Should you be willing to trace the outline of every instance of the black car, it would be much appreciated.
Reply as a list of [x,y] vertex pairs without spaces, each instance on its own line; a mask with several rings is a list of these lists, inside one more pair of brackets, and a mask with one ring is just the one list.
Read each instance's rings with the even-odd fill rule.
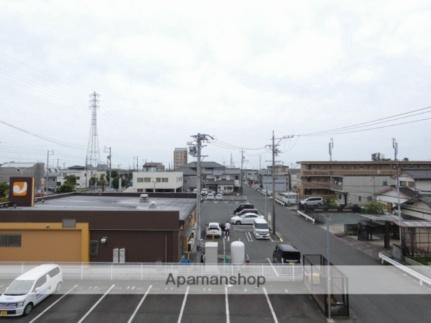
[[234,211],[234,215],[236,215],[241,211],[245,209],[253,209],[255,208],[253,204],[247,203],[243,203],[245,204],[240,204]]
[[289,244],[277,244],[273,253],[273,262],[276,263],[300,263],[301,261],[301,255],[300,251],[299,251],[291,245]]

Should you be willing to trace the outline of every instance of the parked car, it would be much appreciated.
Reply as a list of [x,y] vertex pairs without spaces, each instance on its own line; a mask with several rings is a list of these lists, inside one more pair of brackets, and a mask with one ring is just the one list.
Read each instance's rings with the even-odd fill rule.
[[266,220],[262,218],[258,218],[254,220],[253,229],[253,233],[256,239],[270,239],[270,232],[268,224]]
[[46,297],[55,292],[59,289],[63,281],[63,277],[62,272],[59,266],[55,264],[44,264],[33,268],[14,279],[4,292],[0,297],[0,317],[28,315],[36,305],[43,301]]
[[209,200],[214,200],[215,198],[215,194],[212,192],[211,192],[207,194],[206,199]]
[[236,215],[241,215],[247,213],[252,213],[259,214],[259,211],[258,210],[254,208],[249,208],[251,209],[244,209],[238,212]]
[[230,222],[233,224],[238,224],[236,225],[243,224],[253,224],[255,219],[262,218],[263,220],[263,215],[256,214],[254,213],[247,213],[240,215],[236,215],[232,217],[231,216]]
[[299,203],[298,202],[298,194],[294,192],[283,192],[278,194],[278,198],[282,203],[285,207],[286,206]]
[[276,263],[287,263],[291,264],[300,263],[301,261],[301,255],[300,251],[299,251],[291,245],[289,244],[277,244],[273,253],[273,262]]
[[253,204],[249,203],[242,203],[244,204],[240,204],[234,211],[234,215],[238,214],[238,213],[244,209],[253,209],[255,208]]
[[219,223],[215,222],[210,222],[206,230],[206,234],[207,238],[209,236],[220,238],[222,235],[222,231]]
[[304,199],[300,201],[300,205],[303,206],[323,206],[324,202],[324,201],[323,197],[316,196],[312,196]]
[[223,198],[223,194],[222,193],[218,193],[215,195],[215,199],[218,200],[222,200]]

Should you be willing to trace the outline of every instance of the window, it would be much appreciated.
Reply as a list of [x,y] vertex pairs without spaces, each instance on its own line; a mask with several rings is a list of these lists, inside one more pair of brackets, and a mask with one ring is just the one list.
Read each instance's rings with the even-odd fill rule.
[[382,185],[385,186],[389,185],[388,184],[388,182],[387,181],[383,181]]
[[162,182],[168,182],[168,178],[162,178]]
[[52,277],[53,277],[59,274],[60,272],[59,268],[55,268],[53,269],[49,272],[49,276]]
[[151,182],[151,178],[150,177],[146,177],[142,180],[147,183]]
[[141,183],[145,180],[141,177],[138,177],[137,180],[138,183]]
[[21,247],[21,234],[0,234],[0,247]]
[[362,200],[362,196],[359,196],[358,199],[359,202],[363,201]]
[[162,179],[162,178],[157,177],[156,180],[156,182],[160,183]]
[[42,286],[46,283],[47,279],[46,280],[46,275],[44,275],[44,276],[37,280],[35,287],[35,289]]
[[98,256],[99,252],[99,244],[98,240],[91,240],[90,243],[90,256],[94,257]]
[[143,189],[137,189],[138,194],[139,193],[142,193],[143,191]]

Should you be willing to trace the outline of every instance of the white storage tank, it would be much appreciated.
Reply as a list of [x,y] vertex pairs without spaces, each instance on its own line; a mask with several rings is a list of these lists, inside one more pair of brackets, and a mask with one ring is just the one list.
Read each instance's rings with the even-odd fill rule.
[[239,241],[233,241],[231,244],[231,263],[235,265],[240,265],[244,264],[245,260],[245,246],[243,242]]

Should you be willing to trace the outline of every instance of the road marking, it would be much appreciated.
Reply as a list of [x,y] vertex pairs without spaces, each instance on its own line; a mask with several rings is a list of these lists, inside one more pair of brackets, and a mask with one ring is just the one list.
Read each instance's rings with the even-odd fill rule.
[[247,232],[250,239],[250,242],[254,241],[252,236],[251,232]]
[[228,293],[228,289],[226,285],[225,287],[225,305],[226,319],[226,323],[230,323],[230,312],[229,308]]
[[249,234],[248,230],[246,233],[245,231],[246,240],[249,242],[251,242],[250,238],[248,234]]
[[279,277],[279,273],[277,271],[275,267],[271,261],[269,257],[267,258],[266,258],[274,272],[277,277]]
[[131,323],[135,317],[138,311],[142,305],[147,296],[149,292],[152,287],[152,285],[150,285],[147,289],[145,293],[138,304],[128,321],[128,323]]
[[43,311],[40,313],[29,322],[29,323],[33,323],[34,322],[38,319],[53,307],[59,302],[66,296],[76,288],[79,286],[77,285],[75,285],[64,294],[60,297]]
[[110,288],[103,294],[89,310],[84,315],[78,322],[78,323],[82,323],[91,313],[97,306],[109,293],[115,286],[115,284],[112,284]]
[[182,305],[178,319],[177,323],[181,323],[184,310],[186,304],[187,298],[189,292],[190,286],[188,286],[185,293]]
[[271,236],[270,234],[270,241],[273,242],[274,242],[274,241]]
[[273,308],[270,300],[265,287],[263,287],[263,290],[269,307],[273,317],[275,323],[278,323],[278,320],[275,312]]

